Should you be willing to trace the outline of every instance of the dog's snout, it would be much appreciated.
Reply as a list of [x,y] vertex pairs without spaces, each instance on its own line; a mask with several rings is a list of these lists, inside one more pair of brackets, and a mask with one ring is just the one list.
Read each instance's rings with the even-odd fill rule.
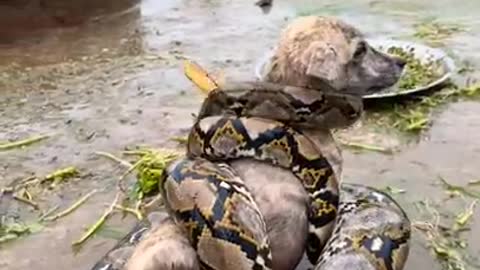
[[396,57],[395,60],[396,65],[400,68],[403,69],[405,66],[407,62],[404,59]]

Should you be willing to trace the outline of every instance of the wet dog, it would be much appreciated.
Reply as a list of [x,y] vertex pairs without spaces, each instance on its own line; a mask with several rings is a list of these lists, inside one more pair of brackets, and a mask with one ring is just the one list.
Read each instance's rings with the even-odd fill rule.
[[281,35],[270,64],[266,71],[266,80],[268,81],[298,86],[317,88],[321,89],[330,86],[337,91],[346,91],[356,93],[371,93],[392,85],[398,80],[405,65],[405,61],[378,51],[370,46],[360,31],[348,24],[335,18],[311,16],[305,16],[292,21],[286,28]]
[[[367,93],[393,85],[399,78],[405,62],[381,53],[369,46],[360,32],[353,27],[333,18],[309,17],[302,17],[290,23],[282,34],[266,77],[267,81],[318,89],[330,88],[335,91],[356,92],[361,100],[360,93]],[[230,162],[253,195],[265,219],[271,244],[274,270],[291,270],[296,268],[303,256],[308,228],[307,213],[309,198],[300,181],[288,170],[259,161],[244,159]],[[171,221],[154,222],[145,227],[146,235],[139,243],[126,241],[134,238],[128,235],[124,243],[120,243],[105,256],[93,269],[122,269],[127,260],[127,270],[174,269],[182,269],[195,270],[199,269],[198,262],[191,258],[195,253],[184,244],[184,236],[173,226]],[[342,165],[341,155],[329,130],[311,131],[301,131],[322,151],[333,166],[338,179],[341,179]],[[163,250],[165,239],[155,240],[160,235],[166,234],[168,228],[168,241],[175,240],[176,249],[169,252]],[[131,234],[144,231],[134,229]],[[173,244],[168,245],[173,248]]]
[[[353,93],[360,99],[363,94],[375,92],[393,85],[398,81],[405,65],[405,61],[378,51],[370,46],[360,31],[354,27],[335,18],[307,16],[298,18],[290,23],[281,34],[271,62],[266,68],[265,81],[289,85],[325,90]],[[303,255],[307,232],[307,195],[297,178],[289,171],[260,162],[251,160],[238,160],[231,163],[250,189],[266,221],[268,233],[271,242],[274,270],[294,270]],[[341,180],[343,159],[330,131],[326,129],[315,131],[306,130],[302,131],[325,155],[333,167],[338,179]]]

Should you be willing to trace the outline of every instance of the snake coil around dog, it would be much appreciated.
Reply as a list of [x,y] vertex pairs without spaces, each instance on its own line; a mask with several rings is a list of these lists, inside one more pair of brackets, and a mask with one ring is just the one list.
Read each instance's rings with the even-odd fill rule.
[[[301,133],[296,127],[325,127],[328,122],[341,115],[347,122],[357,118],[362,108],[357,99],[341,94],[326,94],[312,90],[287,87],[275,92],[258,89],[246,91],[213,90],[205,101],[187,140],[187,156],[169,167],[166,178],[161,181],[161,189],[167,205],[178,224],[184,228],[192,246],[196,250],[202,268],[215,270],[230,269],[271,269],[272,257],[264,220],[254,199],[241,179],[227,163],[231,159],[250,158],[267,162],[290,170],[302,183],[310,198],[308,215],[309,231],[306,252],[310,261],[320,269],[329,263],[329,259],[342,252],[360,254],[379,270],[401,270],[407,255],[410,230],[408,219],[398,206],[394,213],[400,216],[397,227],[388,230],[387,234],[377,236],[376,227],[354,231],[342,230],[345,217],[355,209],[370,209],[378,200],[367,200],[368,194],[383,194],[377,191],[359,193],[367,197],[339,206],[339,184],[330,163],[310,139]],[[354,187],[349,193],[355,193]],[[389,205],[382,207],[395,208]]]

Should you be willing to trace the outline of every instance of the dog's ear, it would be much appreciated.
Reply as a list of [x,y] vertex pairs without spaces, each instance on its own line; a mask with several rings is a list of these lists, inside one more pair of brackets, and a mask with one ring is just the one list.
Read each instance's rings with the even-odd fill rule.
[[321,41],[315,41],[310,44],[308,48],[304,52],[302,58],[302,63],[305,68],[306,66],[306,75],[322,79],[331,84],[335,84],[338,79],[340,75],[341,68],[340,61],[336,52],[333,47],[326,43]]

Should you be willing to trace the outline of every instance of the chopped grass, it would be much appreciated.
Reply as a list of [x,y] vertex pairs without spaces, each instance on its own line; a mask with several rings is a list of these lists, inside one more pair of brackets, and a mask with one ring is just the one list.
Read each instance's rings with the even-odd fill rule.
[[385,192],[391,195],[403,194],[407,192],[405,189],[402,189],[391,186],[386,186],[386,187],[382,189]]
[[4,151],[13,149],[18,148],[22,148],[41,141],[49,138],[51,136],[45,135],[39,135],[41,136],[36,136],[26,139],[13,142],[10,142],[0,143],[0,151]]
[[[117,195],[115,199],[101,217],[93,224],[92,224],[79,240],[75,241],[72,245],[75,249],[79,249],[91,237],[101,231],[108,219],[116,210],[133,215],[139,220],[143,219],[145,215],[142,207],[150,207],[149,203],[154,202],[158,204],[162,201],[158,201],[160,180],[164,179],[165,170],[169,164],[180,156],[180,153],[163,149],[154,149],[146,147],[138,147],[133,150],[124,151],[123,154],[127,156],[133,156],[137,160],[130,162],[116,157],[112,154],[104,152],[96,152],[96,154],[117,162],[127,167],[127,169],[119,179],[119,188],[121,192]],[[131,195],[122,200],[120,198],[121,194],[127,191],[121,183],[125,177],[136,171],[137,179],[130,192],[125,195]],[[77,207],[86,199],[82,198],[76,203],[72,207]],[[153,198],[151,201],[146,203],[144,200],[146,197]],[[49,219],[48,217],[43,219]],[[129,205],[134,204],[134,206]]]
[[80,173],[78,171],[75,167],[71,166],[57,170],[43,177],[38,177],[34,175],[28,177],[20,181],[16,181],[8,186],[4,187],[0,189],[0,196],[7,194],[11,194],[11,198],[24,204],[33,207],[34,211],[39,211],[39,218],[35,220],[26,222],[17,222],[3,217],[0,221],[0,243],[14,240],[26,235],[40,231],[45,226],[44,221],[51,221],[69,214],[75,210],[89,198],[92,194],[84,197],[71,207],[61,213],[53,218],[48,218],[52,213],[58,209],[58,205],[46,211],[42,211],[39,204],[34,200],[34,196],[31,194],[39,195],[39,192],[35,193],[30,190],[44,190],[44,184],[48,184],[49,187],[53,187],[64,182],[69,178],[76,176]]
[[473,99],[480,96],[480,84],[476,83],[463,87],[458,87],[454,85],[450,85],[444,89],[429,96],[426,96],[400,103],[392,103],[380,105],[366,112],[366,122],[382,127],[393,128],[398,131],[404,133],[417,135],[431,126],[433,115],[436,109],[450,102],[468,99]]
[[53,221],[68,215],[74,211],[87,201],[93,194],[97,192],[97,190],[94,190],[90,192],[82,197],[69,207],[63,211],[53,216],[44,216],[42,219],[46,221]]
[[470,197],[476,199],[480,199],[480,192],[474,191],[475,190],[470,190],[468,186],[463,186],[455,185],[450,183],[444,178],[440,176],[439,175],[439,179],[440,181],[446,189],[447,191],[452,192],[459,193],[465,196]]
[[346,147],[353,148],[351,149],[363,150],[367,151],[378,152],[386,154],[391,154],[395,151],[393,149],[385,148],[380,146],[374,145],[366,144],[355,142],[347,141],[343,141],[339,139],[336,140],[342,145]]
[[439,61],[430,61],[423,64],[420,59],[416,58],[413,50],[407,51],[399,47],[393,46],[387,49],[387,53],[394,55],[406,61],[405,72],[399,80],[397,87],[397,91],[401,92],[405,90],[414,89],[418,87],[428,85],[438,79],[443,75],[442,68],[442,63]]
[[145,148],[139,150],[123,152],[126,154],[135,155],[141,158],[136,161],[136,164],[135,168],[137,172],[137,181],[133,190],[136,197],[140,199],[146,196],[154,195],[158,193],[159,182],[164,176],[165,169],[169,164],[180,156],[179,153],[168,150],[161,149],[159,150]]
[[463,32],[465,31],[465,27],[463,25],[455,23],[451,23],[441,22],[434,18],[430,18],[414,25],[415,30],[414,37],[421,39],[430,43],[434,45],[442,45],[443,41],[451,37],[456,33]]
[[43,183],[46,182],[51,182],[50,187],[54,187],[70,178],[77,176],[79,172],[76,167],[72,166],[70,166],[65,168],[57,170],[54,172],[44,177],[41,182]]
[[84,233],[80,239],[72,243],[73,248],[80,248],[83,243],[85,242],[97,232],[107,220],[109,216],[110,217],[114,210],[114,208],[117,203],[119,199],[119,194],[117,194],[114,200],[110,206],[104,213],[94,224],[90,226],[86,232]]
[[473,201],[469,207],[459,214],[457,216],[455,220],[455,230],[459,230],[462,228],[464,228],[473,216],[474,212],[474,210],[478,201],[476,200],[474,201]]
[[434,256],[440,263],[445,270],[469,270],[468,255],[465,249],[468,247],[468,242],[463,233],[469,230],[469,226],[472,221],[473,212],[477,201],[475,200],[466,207],[464,211],[451,220],[442,220],[442,216],[438,210],[431,207],[428,201],[420,204],[424,206],[424,210],[428,213],[427,221],[414,222],[413,227],[423,234],[427,242],[427,246],[431,251]]
[[[451,197],[452,194],[456,194],[455,198],[462,199],[463,209],[445,207],[446,200],[442,199],[435,206],[427,200],[418,203],[418,211],[425,214],[426,221],[414,222],[413,227],[423,234],[427,243],[427,247],[431,250],[433,255],[440,263],[445,270],[458,270],[477,269],[475,260],[468,251],[469,241],[468,237],[465,233],[470,232],[473,221],[474,213],[480,197],[480,193],[473,190],[471,186],[461,186],[452,184],[443,178],[439,177],[447,194]],[[453,212],[447,209],[455,209]],[[458,201],[454,203],[457,205]]]
[[11,218],[7,218],[7,216],[1,216],[0,221],[0,244],[2,244],[22,237],[39,231],[44,227],[39,223],[29,223],[29,224],[19,221],[21,220]]

